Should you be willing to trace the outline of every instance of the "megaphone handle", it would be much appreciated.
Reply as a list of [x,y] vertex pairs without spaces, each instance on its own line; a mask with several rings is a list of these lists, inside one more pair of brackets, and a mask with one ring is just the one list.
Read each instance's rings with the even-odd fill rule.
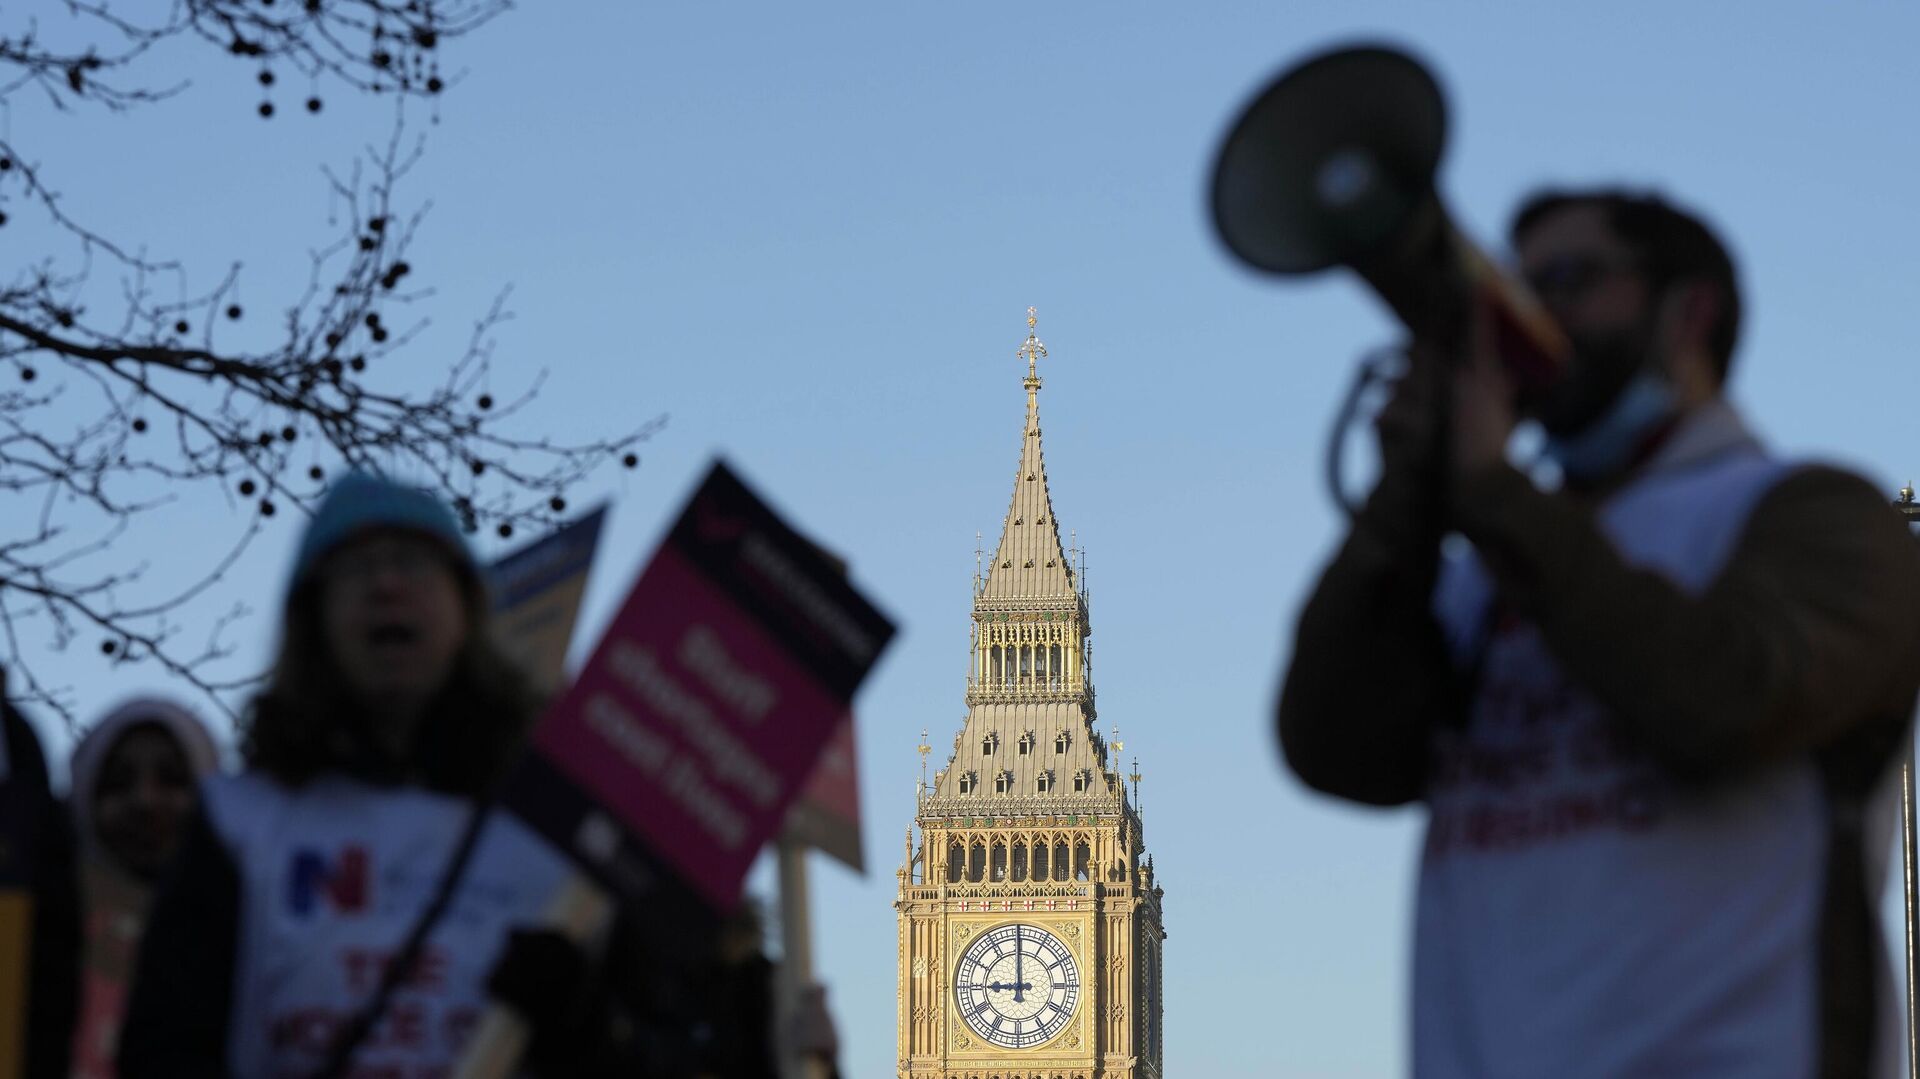
[[[1349,432],[1354,427],[1364,395],[1371,386],[1388,383],[1389,377],[1383,370],[1382,353],[1374,353],[1363,360],[1338,409],[1323,459],[1326,465],[1325,479],[1330,496],[1347,517],[1350,525],[1358,525],[1363,504],[1349,496],[1344,481],[1344,453]],[[1450,387],[1446,382],[1444,367],[1436,358],[1427,357],[1424,371],[1416,373],[1413,367],[1422,360],[1412,354],[1430,347],[1415,342],[1403,350],[1407,355],[1407,377],[1424,377],[1434,380],[1425,402],[1430,412],[1426,429],[1430,443],[1420,458],[1427,462],[1428,480],[1436,497],[1443,497],[1451,449],[1452,406]]]
[[1326,483],[1331,498],[1345,514],[1350,524],[1358,519],[1361,505],[1348,497],[1344,483],[1344,454],[1349,430],[1353,425],[1366,389],[1380,381],[1378,367],[1370,356],[1359,366],[1338,410],[1330,430],[1327,449],[1323,456],[1326,466]]

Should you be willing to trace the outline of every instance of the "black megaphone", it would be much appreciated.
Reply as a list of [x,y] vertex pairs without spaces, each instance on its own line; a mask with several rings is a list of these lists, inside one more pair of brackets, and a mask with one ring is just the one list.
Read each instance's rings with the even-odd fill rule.
[[1569,347],[1560,329],[1526,288],[1501,270],[1456,227],[1434,188],[1447,130],[1445,100],[1428,68],[1404,52],[1381,46],[1357,46],[1323,52],[1285,71],[1261,91],[1243,111],[1219,151],[1212,182],[1212,211],[1219,234],[1234,255],[1259,270],[1286,275],[1312,273],[1339,265],[1350,267],[1380,296],[1415,338],[1453,352],[1464,339],[1476,303],[1488,303],[1498,352],[1514,375],[1524,402],[1559,381]]

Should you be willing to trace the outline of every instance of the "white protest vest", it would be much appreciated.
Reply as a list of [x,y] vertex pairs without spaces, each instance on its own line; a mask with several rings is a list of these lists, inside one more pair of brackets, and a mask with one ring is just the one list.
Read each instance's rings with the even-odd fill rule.
[[[414,788],[375,786],[331,776],[292,790],[256,774],[212,780],[205,790],[206,812],[240,872],[241,909],[228,1056],[232,1075],[259,1079],[308,1079],[320,1066],[337,1033],[370,998],[387,957],[400,947],[416,917],[427,905],[467,821],[470,803]],[[412,978],[396,991],[385,1016],[361,1048],[348,1075],[400,1079],[447,1077],[488,1003],[484,986],[511,927],[535,922],[568,873],[563,858],[511,816],[498,810],[489,817],[456,895],[423,950]]]
[[[1806,1077],[1813,1074],[1818,1043],[1818,943],[1828,831],[1827,801],[1813,761],[1805,758],[1704,790],[1682,788],[1616,742],[1603,707],[1565,676],[1535,627],[1515,618],[1488,625],[1491,585],[1476,559],[1448,558],[1436,594],[1436,612],[1463,667],[1480,653],[1480,675],[1466,728],[1437,733],[1428,801],[1431,812],[1418,889],[1414,981],[1414,1072],[1423,1079],[1519,1079],[1642,1076]],[[1639,479],[1604,504],[1597,522],[1627,563],[1661,574],[1686,593],[1703,592],[1728,559],[1756,503],[1789,469],[1746,442]]]

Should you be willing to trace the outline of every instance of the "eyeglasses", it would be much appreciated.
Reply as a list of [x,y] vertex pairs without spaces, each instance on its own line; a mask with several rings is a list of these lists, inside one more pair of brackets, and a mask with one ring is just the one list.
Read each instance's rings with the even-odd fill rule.
[[1580,254],[1563,256],[1549,260],[1521,274],[1525,283],[1542,302],[1550,304],[1574,301],[1605,279],[1615,274],[1639,272],[1641,261],[1632,257]]
[[446,567],[448,559],[432,541],[409,538],[388,538],[364,541],[345,548],[332,555],[326,564],[325,575],[336,582],[364,583],[385,572],[406,580],[417,580],[433,570]]

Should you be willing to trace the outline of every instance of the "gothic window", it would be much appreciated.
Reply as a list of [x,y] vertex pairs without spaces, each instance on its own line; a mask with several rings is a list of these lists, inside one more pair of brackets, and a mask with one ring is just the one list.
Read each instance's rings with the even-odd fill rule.
[[1034,880],[1041,881],[1048,879],[1050,872],[1049,867],[1048,846],[1045,840],[1034,842],[1031,852],[1031,875]]
[[995,683],[1001,682],[1003,678],[1001,648],[996,645],[990,649],[990,680]]
[[952,883],[957,883],[961,881],[965,866],[966,851],[960,843],[954,842],[949,847],[947,863],[947,882]]
[[1029,731],[1022,734],[1018,742],[1018,754],[1022,756],[1031,755],[1035,744],[1035,738],[1033,732]]
[[1055,842],[1053,850],[1052,868],[1054,881],[1066,881],[1068,874],[1068,848],[1064,838]]
[[997,732],[990,732],[982,738],[982,751],[983,755],[992,755],[996,750],[999,743],[999,738]]
[[1056,644],[1051,647],[1050,654],[1050,660],[1048,668],[1051,683],[1057,687],[1062,681],[1062,652],[1060,646]]
[[1056,734],[1054,742],[1054,750],[1056,754],[1066,754],[1070,745],[1070,737],[1067,731],[1062,730]]
[[1084,840],[1076,843],[1074,854],[1074,879],[1080,881],[1089,881],[1090,848]]
[[995,842],[992,851],[991,882],[1004,882],[1007,878],[1007,848],[1004,843]]
[[1011,865],[1012,881],[1021,883],[1027,879],[1028,871],[1028,848],[1024,841],[1017,841],[1013,844]]
[[977,786],[977,774],[970,771],[962,774],[958,779],[960,794],[972,794]]
[[1089,770],[1082,769],[1076,772],[1074,778],[1074,792],[1083,793],[1089,790],[1092,784],[1092,777]]
[[971,848],[968,881],[977,883],[982,881],[985,869],[986,853],[984,845],[976,839]]
[[1019,678],[1022,683],[1030,682],[1032,678],[1032,647],[1028,645],[1022,645],[1019,654]]
[[995,793],[1007,793],[1011,790],[1012,782],[1012,773],[1004,770],[995,775]]
[[1054,790],[1054,774],[1050,769],[1039,773],[1036,780],[1036,790],[1040,793],[1046,793]]

